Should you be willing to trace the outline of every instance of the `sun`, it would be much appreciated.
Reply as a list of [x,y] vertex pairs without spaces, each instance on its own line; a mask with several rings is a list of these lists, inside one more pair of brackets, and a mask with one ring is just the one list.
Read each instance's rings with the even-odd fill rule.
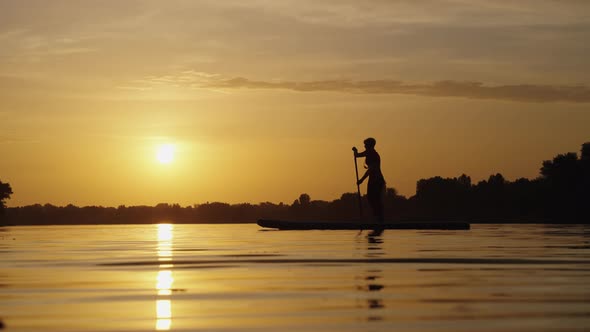
[[156,157],[159,163],[164,164],[169,164],[173,162],[174,160],[175,150],[175,146],[172,144],[164,144],[157,147]]

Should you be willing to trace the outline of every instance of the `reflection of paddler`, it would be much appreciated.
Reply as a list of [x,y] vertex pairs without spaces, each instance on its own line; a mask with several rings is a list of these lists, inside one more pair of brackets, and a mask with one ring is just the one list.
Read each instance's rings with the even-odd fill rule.
[[375,149],[376,141],[374,138],[368,138],[364,141],[365,151],[359,153],[355,146],[353,149],[356,158],[365,157],[365,167],[367,170],[363,176],[358,180],[357,184],[361,184],[368,176],[369,179],[367,189],[367,197],[375,218],[379,221],[384,221],[383,208],[383,198],[385,190],[385,181],[380,166],[380,157]]

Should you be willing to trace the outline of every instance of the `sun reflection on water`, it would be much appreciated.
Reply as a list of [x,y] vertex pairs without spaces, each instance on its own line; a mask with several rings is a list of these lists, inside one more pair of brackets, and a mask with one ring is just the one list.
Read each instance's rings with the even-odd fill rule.
[[[169,269],[174,265],[168,263],[172,261],[172,256],[173,224],[157,224],[158,238],[158,245],[157,250],[158,260],[161,262],[158,273],[156,277],[156,289],[158,293],[158,296],[170,296],[172,292],[172,285],[174,281],[172,270]],[[172,321],[172,307],[170,299],[162,299],[160,298],[156,300],[156,330],[162,331],[166,330],[170,330]]]
[[171,295],[171,292],[172,284],[174,280],[172,276],[172,271],[168,270],[160,270],[158,273],[157,278],[157,282],[156,287],[158,291],[158,295]]
[[172,315],[171,302],[170,300],[157,300],[156,303],[157,320],[156,323],[156,330],[162,331],[163,330],[169,330],[171,326],[171,319]]
[[158,224],[158,243],[157,252],[159,261],[172,261],[172,250],[173,228],[173,224]]

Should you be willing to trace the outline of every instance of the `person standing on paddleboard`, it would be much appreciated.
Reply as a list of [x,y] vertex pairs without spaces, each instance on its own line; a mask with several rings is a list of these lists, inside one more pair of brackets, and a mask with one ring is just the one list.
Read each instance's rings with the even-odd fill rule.
[[368,138],[364,141],[365,151],[359,153],[356,147],[352,148],[354,152],[355,158],[365,157],[365,167],[367,170],[363,176],[358,180],[357,185],[361,185],[368,176],[369,179],[367,189],[367,197],[375,218],[380,222],[384,222],[383,205],[383,195],[384,197],[386,183],[380,167],[380,156],[375,149],[376,141],[374,138]]

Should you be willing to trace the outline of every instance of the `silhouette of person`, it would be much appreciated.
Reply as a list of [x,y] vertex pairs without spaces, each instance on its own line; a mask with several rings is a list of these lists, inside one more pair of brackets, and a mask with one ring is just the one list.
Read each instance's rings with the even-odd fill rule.
[[358,181],[359,186],[368,177],[369,179],[367,189],[367,197],[372,210],[373,214],[377,221],[383,222],[384,218],[383,211],[383,197],[385,190],[385,185],[386,183],[380,168],[380,156],[375,149],[376,141],[374,138],[368,138],[364,140],[365,151],[359,153],[356,147],[353,147],[354,154],[356,158],[365,157],[365,167],[367,170],[363,176]]

